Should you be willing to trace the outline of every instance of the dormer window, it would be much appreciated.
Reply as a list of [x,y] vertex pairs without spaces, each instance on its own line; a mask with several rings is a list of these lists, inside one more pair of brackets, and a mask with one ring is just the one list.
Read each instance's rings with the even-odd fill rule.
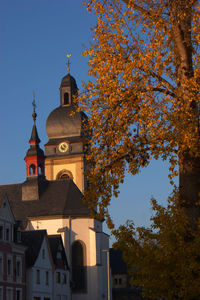
[[62,104],[67,105],[69,104],[69,93],[65,92],[67,93],[64,93],[64,103]]

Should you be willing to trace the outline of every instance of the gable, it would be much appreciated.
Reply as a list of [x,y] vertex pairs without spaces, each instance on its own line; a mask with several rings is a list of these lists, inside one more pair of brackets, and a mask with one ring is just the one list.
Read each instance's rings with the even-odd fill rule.
[[11,209],[7,195],[5,195],[1,202],[0,207],[0,218],[4,220],[13,224],[15,223],[14,217]]
[[45,236],[41,245],[38,255],[34,264],[34,267],[39,268],[52,268],[53,266],[52,261],[51,254],[49,250],[48,240],[47,240],[46,236]]

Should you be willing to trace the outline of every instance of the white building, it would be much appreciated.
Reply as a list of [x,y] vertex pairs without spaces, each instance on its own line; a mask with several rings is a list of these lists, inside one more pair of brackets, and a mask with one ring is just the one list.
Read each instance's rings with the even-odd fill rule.
[[48,238],[49,243],[53,260],[54,264],[53,279],[53,299],[58,300],[69,300],[71,295],[69,269],[64,247],[62,241],[62,239],[60,235],[49,235]]
[[61,237],[60,235],[48,236],[46,230],[34,230],[30,231],[25,231],[21,233],[21,240],[23,244],[27,246],[26,255],[26,299],[43,300],[51,300],[56,299],[65,300],[70,299],[70,293],[69,270],[66,256]]
[[21,233],[22,243],[27,246],[26,257],[26,299],[43,300],[53,300],[53,273],[54,267],[52,257],[48,243],[47,235],[46,230],[36,230],[34,231],[26,231]]

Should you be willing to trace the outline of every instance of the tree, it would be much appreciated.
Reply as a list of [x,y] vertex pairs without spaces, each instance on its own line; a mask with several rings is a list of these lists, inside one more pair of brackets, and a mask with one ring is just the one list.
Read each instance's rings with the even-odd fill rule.
[[126,170],[134,175],[143,167],[147,166],[152,159],[170,159],[169,177],[173,185],[173,177],[179,174],[179,191],[169,201],[166,210],[153,199],[152,203],[155,214],[152,218],[152,225],[149,229],[135,228],[133,223],[129,223],[115,231],[118,246],[122,248],[135,284],[143,286],[145,295],[151,298],[163,297],[167,299],[199,299],[200,292],[199,283],[200,266],[199,261],[199,226],[200,208],[199,204],[200,186],[199,104],[200,72],[200,3],[196,0],[92,0],[86,3],[89,10],[93,9],[98,17],[96,26],[93,30],[93,42],[89,50],[84,53],[89,56],[89,74],[93,76],[94,80],[89,81],[79,99],[81,106],[89,113],[88,127],[93,131],[91,144],[87,156],[90,167],[88,174],[89,187],[84,197],[91,207],[99,205],[100,216],[108,217],[108,224],[112,227],[107,210],[111,197],[118,194],[119,184],[123,182]]
[[178,174],[176,168],[178,164],[180,182],[179,186],[180,192],[179,200],[193,224],[196,224],[200,213],[197,203],[199,199],[200,188],[199,119],[200,56],[199,48],[200,34],[200,1],[190,0],[92,0],[85,3],[89,10],[93,9],[98,17],[97,23],[93,31],[93,42],[89,50],[85,51],[84,55],[89,56],[89,73],[95,80],[89,81],[79,99],[80,107],[85,109],[89,116],[88,126],[93,132],[90,148],[87,158],[90,163],[90,172],[88,172],[88,180],[90,184],[85,196],[91,207],[98,205],[100,214],[108,217],[107,209],[112,195],[118,196],[119,184],[123,182],[126,170],[134,175],[143,167],[147,166],[152,158],[170,159],[170,180]]
[[190,300],[199,299],[200,291],[200,287],[199,283],[200,279],[199,249],[200,245],[200,226],[197,231],[191,230],[189,219],[185,217],[183,209],[180,205],[178,193],[169,198],[167,208],[162,208],[153,198],[152,205],[154,213],[151,227],[147,229],[141,227],[136,229],[133,223],[128,221],[126,225],[120,227],[115,233],[117,241],[115,246],[122,248],[124,259],[129,267],[129,271],[131,276],[131,283],[137,286],[141,286],[143,290],[143,295],[151,299],[157,299],[176,300],[174,299]]

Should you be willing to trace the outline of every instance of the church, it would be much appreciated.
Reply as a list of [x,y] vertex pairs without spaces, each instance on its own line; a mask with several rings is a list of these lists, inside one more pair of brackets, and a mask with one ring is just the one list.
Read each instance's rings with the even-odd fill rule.
[[48,137],[48,141],[45,145],[45,153],[40,147],[40,141],[36,126],[36,117],[35,106],[33,103],[33,126],[29,142],[29,148],[24,159],[26,164],[26,179],[23,183],[4,185],[0,185],[0,200],[7,195],[15,220],[19,221],[21,230],[42,230],[46,229],[48,235],[61,234],[65,250],[69,264],[71,281],[71,294],[70,299],[75,300],[98,300],[107,298],[107,263],[105,250],[109,250],[109,236],[102,231],[102,222],[90,216],[89,209],[83,204],[82,199],[85,190],[87,186],[84,174],[87,164],[85,158],[85,147],[87,135],[83,125],[87,122],[87,117],[85,113],[76,111],[73,101],[73,97],[77,94],[78,88],[75,80],[69,73],[62,78],[60,88],[60,101],[59,106],[52,111],[49,115],[46,122],[46,130]]

